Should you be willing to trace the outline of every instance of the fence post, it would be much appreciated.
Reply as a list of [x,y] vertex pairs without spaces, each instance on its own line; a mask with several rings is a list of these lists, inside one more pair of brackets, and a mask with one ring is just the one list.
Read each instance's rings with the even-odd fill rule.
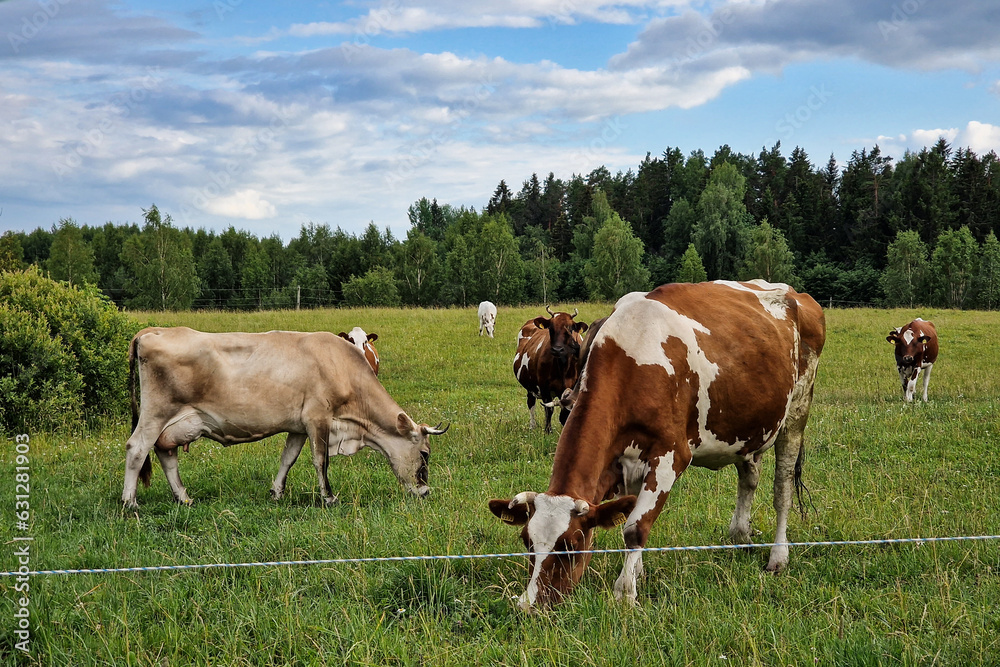
[[296,306],[296,307],[297,312],[300,308],[300,304],[301,286],[297,284]]

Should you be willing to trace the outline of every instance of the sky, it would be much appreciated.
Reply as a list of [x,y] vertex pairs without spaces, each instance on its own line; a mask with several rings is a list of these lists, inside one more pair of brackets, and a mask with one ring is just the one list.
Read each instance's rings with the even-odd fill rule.
[[261,238],[277,234],[287,243],[306,223],[326,224],[359,235],[370,222],[402,239],[410,227],[406,209],[421,197],[482,210],[502,178],[515,193],[532,173],[566,179],[605,165],[612,173],[636,168],[648,153],[657,158],[669,147],[712,153],[722,145],[754,155],[780,141],[785,157],[798,145],[820,166],[832,155],[844,166],[853,152],[876,145],[896,160],[941,138],[981,154],[1000,149],[1000,2],[980,0],[524,0],[500,3],[477,0],[385,0],[342,2],[259,2],[252,0],[0,0],[0,231],[48,229],[65,217],[87,225],[138,223],[153,203],[179,227],[247,230]]

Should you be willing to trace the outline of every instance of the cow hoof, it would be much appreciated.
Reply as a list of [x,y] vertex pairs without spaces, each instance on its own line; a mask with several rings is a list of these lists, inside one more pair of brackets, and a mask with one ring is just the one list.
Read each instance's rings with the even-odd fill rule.
[[417,487],[414,491],[414,495],[420,498],[425,498],[430,495],[431,489],[429,486],[424,485],[424,486]]
[[328,507],[339,503],[339,498],[336,495],[323,498],[324,505]]
[[123,509],[128,510],[134,510],[138,509],[138,502],[134,499],[123,500]]
[[281,500],[283,497],[283,490],[279,491],[272,489],[270,493],[272,499],[275,500]]

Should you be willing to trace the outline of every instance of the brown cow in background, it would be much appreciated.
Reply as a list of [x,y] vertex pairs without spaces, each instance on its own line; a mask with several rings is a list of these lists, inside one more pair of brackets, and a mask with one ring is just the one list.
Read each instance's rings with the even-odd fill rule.
[[917,318],[904,326],[891,331],[885,340],[895,345],[895,358],[906,402],[912,402],[915,393],[918,373],[923,370],[923,384],[922,401],[928,402],[928,385],[932,367],[938,355],[939,345],[934,323]]
[[[581,332],[587,331],[588,325],[584,322],[576,322],[577,310],[571,315],[564,312],[553,313],[547,305],[548,318],[539,316],[525,323],[519,332],[513,366],[513,371],[520,384],[526,389],[531,429],[536,426],[534,407],[537,399],[541,399],[546,415],[544,432],[551,433],[551,420],[557,400],[564,391],[574,386],[580,373],[579,354],[582,342]],[[560,407],[560,423],[565,424],[570,410],[566,407]]]

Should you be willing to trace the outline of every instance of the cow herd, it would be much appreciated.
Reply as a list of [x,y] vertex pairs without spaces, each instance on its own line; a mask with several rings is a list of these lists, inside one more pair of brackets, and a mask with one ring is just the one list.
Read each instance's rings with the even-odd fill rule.
[[[766,570],[776,573],[788,563],[787,521],[794,493],[801,493],[804,431],[825,336],[824,310],[809,296],[780,283],[718,281],[710,283],[664,285],[648,293],[630,293],[619,299],[610,315],[588,325],[573,314],[551,311],[525,322],[518,334],[512,372],[526,392],[531,428],[536,426],[535,403],[543,404],[546,434],[557,406],[562,426],[548,488],[488,501],[489,510],[504,523],[518,527],[531,562],[529,582],[518,604],[526,610],[559,602],[579,581],[589,562],[595,529],[621,527],[629,553],[613,589],[617,598],[634,602],[643,565],[641,552],[677,478],[691,465],[716,470],[733,464],[738,474],[736,505],[728,530],[731,541],[750,543],[750,509],[760,476],[764,451],[774,449],[775,535]],[[327,477],[330,456],[350,455],[367,446],[383,454],[403,486],[419,498],[428,495],[429,436],[442,434],[448,429],[415,422],[390,396],[378,380],[377,336],[358,328],[338,336],[326,332],[204,333],[179,327],[143,329],[133,339],[128,353],[134,430],[128,441],[122,502],[135,508],[137,481],[150,485],[150,454],[155,452],[177,502],[191,502],[178,474],[177,451],[203,436],[227,445],[288,433],[271,495],[282,498],[287,474],[308,439],[323,503],[335,503]],[[933,324],[919,319],[890,332],[905,399],[913,400],[918,372],[923,371],[923,401],[939,347]],[[479,333],[493,337],[498,309],[485,301],[478,307]]]

